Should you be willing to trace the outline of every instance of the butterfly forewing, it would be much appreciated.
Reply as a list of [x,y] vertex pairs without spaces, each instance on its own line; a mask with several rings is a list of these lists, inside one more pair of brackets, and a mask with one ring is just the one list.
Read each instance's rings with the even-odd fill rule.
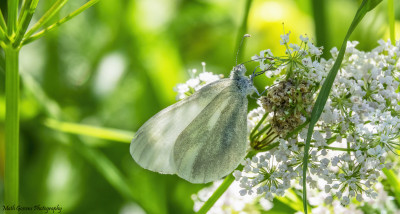
[[151,118],[137,131],[136,135],[132,141],[130,148],[130,152],[135,161],[144,168],[154,171],[167,174],[175,174],[176,170],[175,163],[173,159],[173,148],[178,137],[182,132],[203,110],[217,96],[226,88],[232,84],[233,80],[227,79],[223,79],[206,86],[189,97],[166,108]]
[[247,100],[246,95],[240,92],[235,81],[232,81],[232,84],[224,89],[210,103],[181,133],[177,139],[174,148],[173,154],[178,176],[179,176],[193,183],[205,183],[219,179],[233,171],[244,158],[246,150],[247,114]]

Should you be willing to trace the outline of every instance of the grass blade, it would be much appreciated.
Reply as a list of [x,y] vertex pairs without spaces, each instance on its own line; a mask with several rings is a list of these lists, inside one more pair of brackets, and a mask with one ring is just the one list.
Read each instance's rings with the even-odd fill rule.
[[50,128],[63,132],[74,134],[94,137],[102,139],[109,140],[126,143],[130,143],[135,133],[133,132],[126,131],[115,129],[106,128],[98,127],[93,126],[74,123],[63,122],[52,119],[47,119],[44,124]]
[[392,188],[393,192],[394,192],[396,201],[400,204],[400,182],[396,175],[392,170],[389,170],[385,168],[382,170],[385,175],[386,175],[388,183],[390,184],[390,188]]
[[346,49],[347,41],[354,30],[366,14],[368,12],[377,6],[382,0],[363,0],[363,1],[358,9],[345,37],[340,50],[337,58],[333,66],[325,80],[315,103],[312,112],[309,126],[307,135],[306,144],[304,149],[303,168],[303,204],[304,212],[307,213],[307,201],[306,182],[307,170],[311,137],[312,136],[314,127],[320,116],[323,110],[327,100],[334,81],[343,60]]

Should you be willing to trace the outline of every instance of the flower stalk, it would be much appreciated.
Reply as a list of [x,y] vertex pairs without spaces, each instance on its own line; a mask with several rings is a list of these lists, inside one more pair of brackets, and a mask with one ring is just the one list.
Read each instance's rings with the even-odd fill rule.
[[19,92],[19,81],[18,62],[19,50],[11,47],[6,47],[5,49],[6,71],[6,88],[5,92],[6,100],[6,115],[5,122],[6,120],[5,133],[5,178],[4,182],[5,190],[5,204],[8,205],[18,204],[19,178]]

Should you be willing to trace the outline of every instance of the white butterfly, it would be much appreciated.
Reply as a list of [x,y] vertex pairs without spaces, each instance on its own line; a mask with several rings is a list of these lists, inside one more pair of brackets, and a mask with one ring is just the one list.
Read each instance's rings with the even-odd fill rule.
[[192,183],[205,183],[217,180],[229,174],[236,168],[246,155],[247,133],[247,96],[257,91],[252,82],[253,75],[249,78],[244,75],[246,71],[245,67],[241,64],[233,68],[230,78],[219,80],[203,87],[192,95],[162,110],[147,121],[137,132],[131,143],[130,152],[134,160],[145,169],[165,174],[176,174],[180,177]]

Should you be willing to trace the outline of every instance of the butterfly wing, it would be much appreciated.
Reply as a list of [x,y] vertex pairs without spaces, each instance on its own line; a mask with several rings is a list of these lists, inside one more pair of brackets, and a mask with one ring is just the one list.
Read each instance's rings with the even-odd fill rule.
[[205,183],[219,179],[231,173],[239,164],[245,156],[246,151],[247,121],[247,96],[240,92],[236,84],[232,84],[219,93],[210,103],[182,132],[177,139],[174,148],[174,154],[173,154],[178,176],[179,176],[193,183]]
[[175,141],[181,133],[203,110],[218,94],[232,83],[232,80],[228,79],[221,79],[204,87],[189,97],[174,104],[162,110],[147,121],[137,132],[130,146],[130,152],[134,160],[143,168],[165,174],[176,174],[176,169],[172,155]]

